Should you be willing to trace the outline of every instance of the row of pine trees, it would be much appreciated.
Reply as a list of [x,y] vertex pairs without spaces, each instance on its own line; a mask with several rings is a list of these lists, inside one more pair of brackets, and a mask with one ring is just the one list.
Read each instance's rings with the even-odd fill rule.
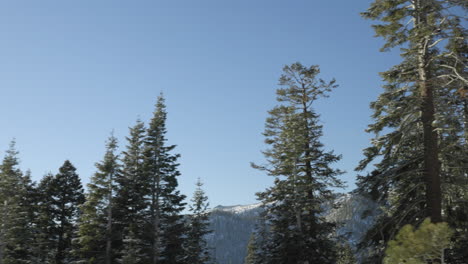
[[[384,91],[371,105],[374,121],[366,131],[375,135],[356,170],[363,171],[370,168],[371,174],[358,176],[357,188],[353,193],[375,202],[380,208],[373,224],[357,244],[351,245],[336,235],[337,223],[328,222],[323,211],[334,207],[333,200],[338,196],[333,192],[344,185],[338,177],[343,173],[334,165],[341,157],[326,149],[320,141],[322,133],[319,117],[314,108],[317,100],[326,96],[337,86],[334,80],[326,81],[319,78],[319,66],[307,67],[297,63],[284,67],[277,92],[278,105],[269,111],[264,134],[267,147],[263,152],[267,163],[251,165],[276,178],[273,186],[257,194],[264,210],[248,246],[247,264],[271,264],[384,263],[389,264],[412,263],[468,263],[468,81],[467,66],[468,50],[465,18],[455,15],[468,11],[468,1],[446,0],[375,0],[367,11],[362,13],[363,17],[382,22],[373,26],[377,35],[385,40],[382,52],[400,46],[402,62],[381,74],[385,82]],[[348,105],[337,106],[344,111],[354,103],[350,100]]]
[[181,263],[194,264],[209,263],[210,257],[205,238],[209,231],[208,227],[207,198],[199,181],[193,197],[187,209],[186,197],[178,191],[178,154],[172,154],[175,146],[166,144],[166,110],[164,99],[161,95],[157,101],[155,113],[147,128],[142,121],[138,121],[130,130],[125,151],[118,153],[118,141],[112,134],[107,141],[105,154],[102,160],[96,163],[96,172],[92,177],[85,193],[75,167],[67,159],[56,174],[48,174],[38,183],[32,182],[30,173],[24,173],[19,169],[18,154],[13,143],[7,152],[0,167],[0,264],[59,264],[78,263],[167,264]]
[[[374,121],[367,130],[376,135],[364,152],[364,158],[357,167],[357,172],[373,166],[370,174],[359,176],[354,194],[373,200],[380,208],[373,224],[357,245],[348,245],[345,238],[336,237],[337,223],[327,221],[324,211],[335,206],[336,190],[345,186],[339,177],[343,172],[335,167],[341,156],[327,150],[321,141],[322,131],[319,114],[315,110],[316,101],[329,95],[337,86],[335,80],[321,80],[319,66],[306,66],[296,63],[284,67],[277,92],[278,105],[269,112],[265,127],[265,164],[251,164],[256,168],[275,178],[274,184],[257,195],[264,209],[249,245],[246,263],[250,264],[379,263],[465,263],[468,258],[468,122],[467,31],[463,26],[463,18],[454,14],[468,10],[468,1],[455,0],[375,0],[362,16],[382,23],[373,26],[377,35],[386,40],[382,52],[400,46],[402,62],[381,74],[385,82],[384,91],[371,105]],[[166,143],[166,112],[163,98],[159,97],[153,117],[147,128],[140,120],[130,131],[125,152],[117,153],[117,140],[112,136],[108,139],[104,158],[96,164],[97,171],[91,180],[85,195],[75,168],[69,161],[65,162],[56,175],[46,175],[38,185],[31,181],[29,173],[22,173],[18,168],[18,157],[13,145],[7,153],[0,168],[0,264],[21,263],[149,263],[154,264],[209,263],[209,253],[204,239],[208,233],[207,199],[199,182],[187,216],[183,214],[187,198],[178,191],[178,154],[173,154],[174,146]],[[426,255],[418,260],[405,253],[400,230],[418,235],[425,232],[411,229],[420,226],[429,230],[442,222],[448,242],[439,252],[441,256]]]

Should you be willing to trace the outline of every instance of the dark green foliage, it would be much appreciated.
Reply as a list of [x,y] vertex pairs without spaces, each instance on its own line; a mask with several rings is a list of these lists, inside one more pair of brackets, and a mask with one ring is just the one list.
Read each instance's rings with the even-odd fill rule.
[[185,233],[185,226],[181,212],[184,210],[185,203],[182,201],[186,198],[177,190],[178,184],[177,178],[180,174],[177,161],[180,155],[171,153],[176,145],[167,145],[166,132],[166,120],[167,116],[165,103],[163,97],[159,96],[157,102],[155,112],[147,130],[147,135],[144,142],[144,160],[143,165],[146,182],[144,184],[145,189],[143,190],[146,206],[146,211],[145,220],[147,224],[145,228],[146,240],[150,246],[146,251],[152,263],[179,263],[184,259],[185,255],[183,247],[183,236]]
[[97,171],[91,179],[91,181],[88,185],[88,192],[86,196],[86,201],[82,207],[82,214],[80,218],[79,235],[79,241],[81,256],[88,263],[111,263],[113,259],[112,242],[115,238],[113,236],[113,228],[114,222],[113,215],[114,207],[113,203],[116,187],[114,182],[120,171],[120,166],[118,162],[118,157],[116,153],[117,145],[117,140],[113,135],[107,141],[106,152],[103,161],[96,163]]
[[[372,146],[364,150],[366,158],[358,165],[358,170],[364,170],[371,162],[376,162],[374,171],[370,174],[358,178],[358,193],[372,198],[380,203],[383,209],[375,224],[367,234],[361,244],[361,248],[373,252],[366,258],[366,263],[381,263],[387,242],[395,237],[398,230],[405,224],[418,225],[427,216],[431,216],[433,221],[439,222],[443,219],[462,233],[460,237],[466,236],[467,229],[462,227],[458,219],[465,218],[468,212],[466,205],[467,173],[467,146],[463,136],[466,130],[466,115],[463,111],[465,99],[459,95],[467,84],[459,74],[463,56],[461,51],[466,50],[466,31],[461,27],[459,18],[453,15],[451,8],[462,3],[455,1],[436,1],[379,0],[374,2],[363,16],[374,20],[379,20],[383,23],[374,26],[377,36],[383,37],[386,41],[383,51],[400,45],[403,62],[380,74],[386,82],[384,91],[371,106],[374,111],[375,122],[369,126],[368,132],[375,133],[376,137],[372,141]],[[455,247],[461,246],[460,242],[455,242]]]
[[306,67],[298,63],[283,68],[284,73],[280,79],[281,88],[277,90],[277,99],[281,104],[269,112],[270,116],[267,120],[264,134],[266,138],[265,143],[271,147],[263,152],[268,162],[265,166],[253,165],[254,167],[267,172],[270,176],[276,177],[274,186],[258,194],[265,210],[265,220],[269,225],[269,236],[262,251],[267,263],[335,263],[335,252],[333,243],[329,237],[333,230],[334,224],[326,222],[321,215],[323,211],[322,206],[334,196],[329,187],[341,187],[342,183],[337,177],[342,172],[330,166],[341,158],[331,152],[325,152],[320,141],[322,134],[322,128],[318,123],[318,116],[312,107],[313,102],[336,87],[334,80],[326,82],[317,77],[320,71],[318,66]]
[[259,263],[258,258],[259,253],[258,255],[260,245],[257,244],[257,242],[256,238],[254,234],[252,234],[249,241],[247,249],[247,255],[245,259],[245,264],[255,264]]
[[[115,220],[114,232],[117,237],[115,248],[122,252],[119,253],[121,260],[126,259],[126,263],[130,263],[130,259],[142,259],[141,253],[143,245],[142,239],[145,231],[142,227],[145,225],[144,210],[146,207],[144,196],[144,190],[146,185],[145,178],[143,171],[143,164],[144,158],[143,151],[143,147],[146,131],[143,123],[139,119],[135,126],[130,129],[130,135],[127,139],[128,144],[125,151],[122,154],[122,172],[116,176],[117,187],[115,201]],[[136,252],[134,248],[140,248]]]
[[269,228],[266,222],[266,216],[268,212],[263,210],[260,214],[257,220],[255,228],[249,240],[247,248],[247,254],[245,260],[245,264],[263,264],[268,263],[271,255],[269,252]]
[[119,263],[126,264],[131,264],[142,263],[144,257],[142,253],[141,254],[143,244],[141,240],[142,239],[137,238],[133,230],[138,229],[132,226],[129,228],[130,232],[127,235],[123,240],[123,249],[121,255],[122,255],[120,260]]
[[79,208],[84,203],[85,199],[81,182],[75,168],[70,161],[66,160],[63,165],[59,168],[59,172],[53,179],[50,184],[50,188],[52,201],[51,202],[53,210],[53,221],[57,223],[56,229],[54,235],[57,239],[56,244],[55,264],[69,263],[74,260],[74,256],[71,253],[73,248],[72,245],[72,241],[77,237],[77,223],[80,212]]
[[209,212],[207,212],[208,205],[208,198],[202,188],[203,185],[199,178],[196,185],[197,186],[189,207],[190,209],[190,214],[188,217],[188,227],[187,236],[185,240],[185,249],[187,253],[185,263],[200,264],[208,263],[210,260],[210,255],[206,240],[207,235],[212,232],[209,228]]
[[57,241],[57,223],[54,221],[55,213],[52,196],[52,184],[54,180],[54,174],[46,174],[38,185],[36,193],[37,199],[36,210],[37,214],[33,222],[36,226],[36,231],[35,240],[37,253],[36,253],[39,263],[54,263],[57,249],[56,243]]
[[18,166],[19,162],[17,156],[18,153],[15,148],[15,142],[13,141],[0,166],[0,259],[0,263],[9,264],[32,263],[34,258],[33,227],[32,223],[33,213],[33,201],[30,199],[33,194],[33,187],[29,174],[23,175]]

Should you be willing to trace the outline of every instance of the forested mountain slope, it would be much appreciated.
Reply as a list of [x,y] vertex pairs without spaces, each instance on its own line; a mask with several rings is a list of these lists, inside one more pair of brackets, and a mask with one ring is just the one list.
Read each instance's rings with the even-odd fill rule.
[[[217,206],[212,210],[210,220],[212,232],[208,238],[208,243],[218,264],[242,264],[246,255],[248,241],[252,232],[255,227],[256,220],[259,214],[262,210],[259,204],[251,204],[253,205]],[[376,212],[377,208],[372,202],[359,196],[347,194],[341,196],[334,201],[338,208],[326,210],[328,220],[340,223],[340,227],[337,231],[338,235],[342,236],[354,246],[359,240],[373,221],[373,216]],[[369,213],[367,217],[361,217]]]
[[210,220],[211,228],[214,232],[210,234],[207,240],[210,248],[212,248],[213,255],[219,264],[242,264],[246,255],[247,244],[250,236],[254,228],[257,217],[261,211],[260,204],[240,206],[242,205],[233,206],[217,206],[212,210]]

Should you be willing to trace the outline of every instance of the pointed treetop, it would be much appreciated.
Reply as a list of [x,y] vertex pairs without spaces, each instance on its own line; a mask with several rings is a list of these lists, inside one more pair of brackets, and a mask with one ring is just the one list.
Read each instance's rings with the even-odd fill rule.
[[17,156],[18,156],[19,153],[16,148],[16,140],[13,138],[10,143],[9,146],[8,150],[7,150],[3,160],[3,166],[11,167],[15,166],[19,164],[19,160]]
[[19,153],[16,148],[16,139],[14,138],[10,141],[9,145],[9,149],[6,152],[8,157],[14,157],[18,155]]
[[205,193],[205,192],[202,188],[204,184],[203,183],[200,178],[198,178],[196,184],[196,188],[194,192],[193,196],[191,200],[194,203],[191,205],[189,205],[190,210],[194,212],[200,212],[204,211],[209,207],[208,198]]
[[157,98],[156,108],[156,112],[164,112],[164,113],[166,112],[166,108],[165,99],[163,93],[161,92],[159,96]]
[[73,165],[69,160],[65,160],[63,164],[59,169],[59,173],[62,174],[66,173],[70,171],[71,171],[75,172],[76,170],[76,169]]
[[201,188],[204,184],[201,180],[200,176],[199,178],[198,176],[196,184],[197,189],[201,189]]
[[109,150],[114,151],[116,150],[118,145],[118,141],[117,139],[114,135],[114,130],[112,130],[109,137],[106,142],[106,146]]
[[139,134],[139,132],[145,129],[145,125],[143,121],[138,117],[136,121],[134,126],[133,127],[129,127],[130,133],[130,137],[127,137],[127,140],[132,137],[136,135],[134,134]]
[[166,109],[166,98],[165,100],[164,95],[162,91],[158,96],[158,98],[156,100],[156,111],[161,110],[162,110]]
[[150,122],[148,130],[148,134],[150,137],[163,136],[166,132],[166,127],[165,123],[167,118],[166,106],[164,97],[163,97],[162,93],[158,96],[153,117]]

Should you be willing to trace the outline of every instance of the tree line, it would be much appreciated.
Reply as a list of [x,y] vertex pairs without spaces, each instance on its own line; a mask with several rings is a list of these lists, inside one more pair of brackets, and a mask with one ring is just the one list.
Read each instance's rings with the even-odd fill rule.
[[307,66],[297,63],[285,66],[279,81],[280,88],[276,91],[278,105],[269,111],[264,133],[267,149],[263,151],[266,163],[251,165],[275,178],[274,185],[256,195],[263,205],[264,212],[250,241],[246,260],[247,264],[378,263],[465,263],[468,259],[468,120],[467,31],[463,24],[467,20],[455,14],[468,11],[468,2],[453,0],[375,0],[362,17],[381,22],[373,26],[377,36],[386,40],[381,52],[397,47],[401,50],[401,63],[380,74],[385,82],[383,93],[371,105],[374,121],[366,131],[375,135],[370,146],[364,150],[364,158],[356,168],[359,173],[370,167],[371,174],[357,176],[357,188],[353,193],[375,201],[380,208],[375,221],[356,246],[349,245],[346,240],[335,235],[337,223],[328,222],[323,213],[326,207],[334,207],[335,189],[344,186],[339,177],[342,172],[334,165],[341,157],[321,144],[322,127],[314,107],[316,100],[327,96],[337,86],[335,80],[325,81],[319,77],[320,70],[318,65]]
[[[356,169],[360,173],[370,168],[370,172],[358,176],[354,194],[366,197],[379,205],[378,216],[357,245],[351,245],[342,237],[335,236],[337,224],[326,220],[324,213],[326,209],[335,207],[336,190],[345,186],[339,177],[344,173],[335,166],[342,156],[326,148],[321,140],[323,133],[319,115],[315,108],[316,101],[327,97],[338,86],[335,80],[321,80],[319,65],[306,66],[296,63],[285,66],[279,81],[280,88],[276,91],[278,105],[269,111],[264,133],[267,148],[263,151],[266,163],[251,165],[275,179],[273,185],[257,194],[263,210],[250,242],[246,259],[247,264],[380,263],[465,263],[468,258],[468,79],[466,68],[468,47],[463,18],[455,14],[468,11],[468,1],[459,0],[375,0],[362,17],[381,22],[373,26],[377,35],[385,40],[382,52],[399,46],[401,53],[401,63],[380,74],[385,82],[384,90],[371,105],[374,121],[366,131],[375,135]],[[140,120],[130,130],[125,151],[117,153],[117,139],[112,136],[107,140],[105,157],[96,164],[96,170],[85,194],[75,168],[70,161],[65,161],[58,174],[45,176],[39,183],[32,183],[30,173],[19,171],[17,153],[12,143],[0,167],[0,264],[21,263],[152,263],[210,263],[210,259],[204,238],[208,233],[207,199],[199,182],[189,208],[190,214],[184,216],[183,211],[187,206],[186,197],[178,191],[178,154],[173,153],[175,146],[166,143],[166,114],[164,98],[159,96],[153,117],[147,126]]]
[[147,127],[139,119],[130,130],[125,151],[118,153],[118,141],[112,134],[106,142],[106,151],[102,160],[96,163],[96,172],[92,177],[85,193],[76,169],[70,161],[65,161],[57,174],[46,174],[39,183],[32,182],[29,172],[23,173],[18,167],[18,155],[13,141],[0,166],[0,264],[24,264],[107,263],[135,264],[140,263],[156,264],[187,263],[209,263],[210,259],[205,237],[209,232],[208,225],[207,198],[203,190],[201,181],[197,182],[195,194],[187,207],[186,198],[178,189],[179,166],[178,162],[179,154],[173,154],[175,146],[166,144],[166,121],[167,115],[164,99],[161,94],[157,101],[155,112]]

